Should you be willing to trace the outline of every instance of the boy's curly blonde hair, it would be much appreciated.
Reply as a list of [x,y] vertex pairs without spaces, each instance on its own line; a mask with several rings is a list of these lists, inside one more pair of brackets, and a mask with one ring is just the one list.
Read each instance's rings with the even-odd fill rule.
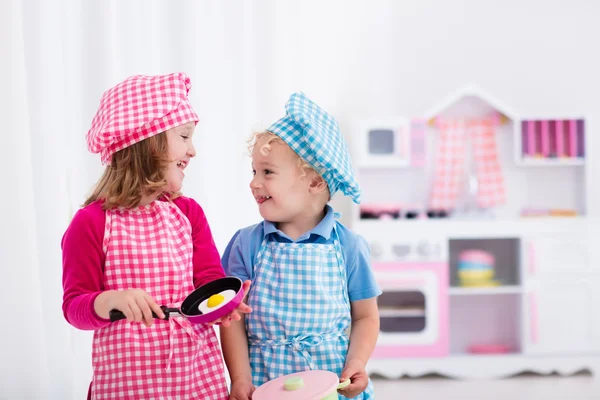
[[[261,139],[266,139],[266,142],[260,147],[259,151],[264,155],[268,155],[271,150],[271,143],[278,141],[286,145],[287,145],[280,137],[269,131],[255,132],[248,141],[248,148],[250,156],[257,142]],[[300,178],[307,176],[308,172],[313,171],[320,176],[320,175],[311,165],[298,155],[296,153],[297,160],[297,164],[302,172]]]

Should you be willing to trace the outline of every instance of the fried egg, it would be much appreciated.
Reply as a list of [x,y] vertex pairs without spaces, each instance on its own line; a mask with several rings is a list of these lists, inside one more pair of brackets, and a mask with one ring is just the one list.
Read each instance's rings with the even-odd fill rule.
[[236,293],[235,290],[227,289],[211,296],[200,303],[198,307],[199,311],[204,314],[214,311],[220,308],[226,304],[235,297]]

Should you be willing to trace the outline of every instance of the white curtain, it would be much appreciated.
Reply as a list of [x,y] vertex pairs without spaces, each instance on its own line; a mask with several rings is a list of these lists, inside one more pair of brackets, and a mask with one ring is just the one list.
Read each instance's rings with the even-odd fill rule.
[[31,125],[27,95],[28,82],[25,70],[25,55],[23,49],[23,20],[20,5],[16,1],[0,2],[0,53],[11,57],[3,57],[0,76],[1,88],[0,106],[3,129],[2,135],[3,149],[0,164],[3,175],[2,194],[0,202],[2,211],[0,263],[3,275],[0,288],[3,309],[0,357],[2,368],[0,372],[0,397],[9,399],[18,398],[42,398],[48,387],[49,379],[47,344],[44,340],[48,331],[43,319],[45,309],[40,288],[40,265],[44,263],[40,253],[39,238],[36,234],[36,222],[37,212],[34,200],[34,173],[31,166],[31,149],[35,139]]
[[[201,119],[196,131],[195,142],[199,155],[191,162],[183,193],[196,199],[204,207],[221,251],[237,228],[258,221],[258,215],[247,188],[250,175],[245,139],[250,135],[261,104],[258,87],[261,61],[257,46],[261,32],[257,22],[260,6],[249,2],[128,0],[124,1],[8,0],[0,2],[2,73],[1,103],[4,145],[0,163],[3,173],[0,263],[4,277],[2,281],[3,328],[0,332],[0,366],[0,399],[85,399],[91,375],[91,332],[77,331],[65,322],[62,313],[61,237],[71,218],[101,173],[99,157],[88,153],[85,146],[85,134],[103,91],[131,74],[154,74],[184,71],[192,78],[191,101]],[[224,218],[234,207],[242,219]]]

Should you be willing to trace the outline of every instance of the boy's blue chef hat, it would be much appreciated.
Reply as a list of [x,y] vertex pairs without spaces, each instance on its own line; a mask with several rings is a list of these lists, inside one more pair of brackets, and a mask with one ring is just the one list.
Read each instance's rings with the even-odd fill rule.
[[339,189],[345,195],[350,196],[355,203],[360,203],[360,188],[352,168],[349,152],[336,120],[308,98],[301,91],[291,95],[286,105],[286,115],[268,128],[269,131],[277,135],[295,151],[298,155],[312,166],[324,179],[327,183],[332,197]]

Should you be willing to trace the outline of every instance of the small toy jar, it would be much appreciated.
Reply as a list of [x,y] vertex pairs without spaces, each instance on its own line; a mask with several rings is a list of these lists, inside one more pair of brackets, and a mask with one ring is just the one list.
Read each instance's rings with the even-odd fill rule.
[[255,400],[338,400],[337,390],[350,385],[350,379],[340,383],[337,375],[329,371],[319,370],[313,370],[311,371],[304,371],[282,376],[267,382],[256,389],[251,398]]

